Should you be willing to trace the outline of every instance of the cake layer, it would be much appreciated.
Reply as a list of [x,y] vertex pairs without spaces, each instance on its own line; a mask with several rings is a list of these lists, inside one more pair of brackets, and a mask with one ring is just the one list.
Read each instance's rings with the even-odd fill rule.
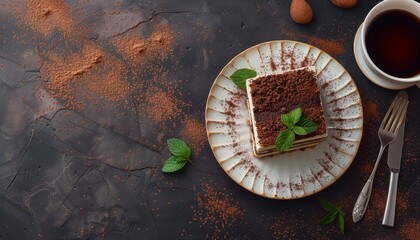
[[[274,145],[267,147],[260,147],[257,152],[256,145],[254,142],[254,137],[252,137],[253,152],[255,157],[261,158],[272,155],[278,154],[280,153],[276,150]],[[325,138],[321,138],[310,141],[303,142],[299,143],[294,142],[294,144],[288,149],[284,152],[288,152],[300,149],[311,148],[309,147],[314,147],[325,140],[327,136],[326,134]],[[252,136],[253,135],[253,131],[251,131]]]
[[272,152],[273,154],[278,153],[275,149],[275,140],[279,132],[286,128],[281,121],[280,116],[289,112],[294,109],[299,107],[302,109],[304,117],[313,121],[318,125],[318,129],[314,132],[305,136],[296,136],[296,140],[288,151],[290,151],[315,145],[324,140],[327,136],[325,121],[317,83],[314,68],[302,68],[278,74],[260,76],[247,80],[246,84],[247,86],[248,104],[252,134],[252,140],[254,147],[255,156]]

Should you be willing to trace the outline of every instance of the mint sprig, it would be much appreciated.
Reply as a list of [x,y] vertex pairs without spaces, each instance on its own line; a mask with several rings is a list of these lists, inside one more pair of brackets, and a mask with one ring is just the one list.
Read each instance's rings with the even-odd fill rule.
[[317,130],[318,128],[317,124],[310,120],[302,117],[302,108],[296,108],[288,113],[280,115],[281,122],[287,127],[283,130],[277,135],[276,141],[275,139],[276,150],[282,152],[288,149],[292,146],[295,139],[296,135],[301,135],[301,136],[310,134]]
[[320,204],[323,209],[328,212],[319,222],[320,224],[324,225],[329,224],[333,222],[337,219],[339,228],[341,233],[344,234],[345,224],[345,214],[341,209],[341,207],[339,208],[336,207],[323,198],[320,198],[319,201]]
[[308,134],[312,133],[318,129],[318,126],[312,121],[308,119],[302,117],[296,125],[297,126],[304,128],[304,129],[307,133]]
[[173,138],[167,140],[167,145],[169,149],[170,152],[175,156],[180,156],[184,157],[188,159],[190,156],[191,152],[186,143],[183,141],[179,139]]
[[292,130],[288,129],[281,131],[278,135],[275,141],[277,151],[284,151],[288,149],[293,143],[295,139],[295,134]]
[[245,90],[246,88],[246,80],[250,78],[256,77],[257,73],[256,71],[249,69],[240,69],[236,71],[230,76],[230,78],[240,89]]
[[169,173],[177,171],[183,168],[186,164],[188,162],[192,163],[190,159],[189,159],[191,155],[191,151],[185,142],[179,139],[173,138],[167,140],[167,144],[168,148],[172,155],[169,159],[167,159],[163,167],[162,168],[162,172],[167,173]]

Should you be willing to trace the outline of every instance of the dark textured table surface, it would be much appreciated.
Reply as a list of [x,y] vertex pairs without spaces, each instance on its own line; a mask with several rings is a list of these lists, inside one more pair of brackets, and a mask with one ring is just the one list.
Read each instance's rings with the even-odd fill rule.
[[[359,192],[370,173],[379,148],[379,140],[376,134],[380,121],[397,92],[380,88],[367,80],[357,66],[353,53],[353,38],[365,15],[379,1],[361,1],[352,9],[339,9],[326,0],[310,0],[315,16],[313,22],[304,26],[293,23],[289,16],[290,0],[202,1],[143,1],[139,0],[101,1],[97,0],[51,1],[0,0],[0,239],[264,239],[418,239],[420,235],[419,200],[419,147],[420,97],[418,88],[407,89],[410,101],[398,193],[396,227],[384,228],[381,224],[388,186],[389,174],[385,159],[379,165],[369,209],[361,222],[355,225],[351,220],[351,210]],[[271,200],[252,194],[235,183],[224,173],[211,152],[205,132],[204,111],[207,96],[214,79],[225,64],[239,52],[257,43],[277,39],[290,39],[312,44],[331,54],[349,71],[357,85],[363,101],[365,126],[360,149],[350,168],[336,183],[319,193],[303,199],[284,201]],[[193,162],[176,174],[162,174],[161,169],[164,161],[170,155],[164,143],[168,137],[182,138],[193,148]],[[319,225],[318,221],[324,214],[317,201],[320,196],[343,208],[346,214],[346,236],[340,234],[336,225]]]

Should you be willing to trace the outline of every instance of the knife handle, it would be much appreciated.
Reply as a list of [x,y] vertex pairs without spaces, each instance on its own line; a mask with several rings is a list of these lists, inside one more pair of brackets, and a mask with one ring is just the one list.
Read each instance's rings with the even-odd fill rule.
[[391,172],[390,181],[387,199],[382,225],[392,227],[394,226],[395,213],[396,203],[397,191],[398,179],[399,173],[395,172]]

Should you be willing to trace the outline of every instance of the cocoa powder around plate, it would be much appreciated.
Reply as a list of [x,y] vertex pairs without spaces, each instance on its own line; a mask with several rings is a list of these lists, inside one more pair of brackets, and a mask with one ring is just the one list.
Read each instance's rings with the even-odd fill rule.
[[375,101],[377,100],[369,99],[368,100],[364,102],[363,106],[364,110],[364,114],[366,123],[371,123],[373,122],[375,126],[377,122],[378,124],[380,120],[380,116],[377,102]]
[[190,117],[188,116],[182,122],[184,126],[181,134],[183,139],[191,146],[192,151],[195,156],[198,156],[207,142],[207,137],[204,122]]
[[342,42],[339,40],[325,39],[311,36],[309,37],[308,38],[308,43],[315,46],[324,51],[334,56],[336,55],[340,55],[345,53],[345,49]]
[[349,36],[345,35],[341,37],[332,39],[326,38],[321,38],[314,36],[296,32],[288,30],[287,29],[283,24],[280,28],[281,33],[285,35],[285,37],[289,38],[293,40],[299,40],[304,42],[308,42],[310,44],[315,46],[333,56],[335,56],[340,55],[345,53],[345,44],[348,39],[348,37]]

